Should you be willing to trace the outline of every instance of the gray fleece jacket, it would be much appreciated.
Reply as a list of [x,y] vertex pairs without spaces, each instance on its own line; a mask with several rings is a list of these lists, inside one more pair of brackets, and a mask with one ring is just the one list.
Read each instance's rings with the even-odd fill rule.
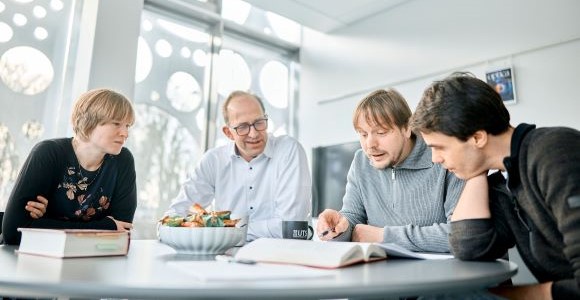
[[414,147],[408,157],[399,166],[382,169],[374,168],[365,154],[362,150],[357,151],[350,168],[347,179],[346,193],[343,199],[343,206],[340,212],[347,218],[350,224],[349,230],[334,240],[347,241],[351,240],[352,231],[356,224],[366,224],[384,228],[384,242],[396,243],[412,251],[449,252],[448,234],[450,230],[450,218],[464,185],[464,181],[459,179],[439,165],[431,162],[431,151],[420,137],[417,137]]

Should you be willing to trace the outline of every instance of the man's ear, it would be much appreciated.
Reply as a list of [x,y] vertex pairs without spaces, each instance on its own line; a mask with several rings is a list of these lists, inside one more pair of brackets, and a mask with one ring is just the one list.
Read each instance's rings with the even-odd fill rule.
[[412,134],[412,131],[409,125],[406,125],[403,129],[404,134],[406,138],[410,138]]
[[472,138],[474,142],[475,147],[480,148],[484,148],[488,141],[488,134],[486,131],[482,130],[477,130],[472,136]]
[[222,130],[225,136],[229,138],[230,140],[234,140],[234,135],[233,137],[232,129],[230,128],[226,125],[225,124],[222,128]]

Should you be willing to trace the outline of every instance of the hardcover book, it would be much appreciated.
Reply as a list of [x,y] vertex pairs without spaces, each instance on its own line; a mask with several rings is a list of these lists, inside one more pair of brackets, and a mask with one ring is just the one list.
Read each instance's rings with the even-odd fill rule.
[[125,255],[128,253],[130,241],[130,232],[126,231],[104,230],[76,229],[50,229],[28,228],[21,228],[17,229],[22,233],[21,243],[17,251],[20,254],[29,254],[61,258],[76,257],[110,256]]

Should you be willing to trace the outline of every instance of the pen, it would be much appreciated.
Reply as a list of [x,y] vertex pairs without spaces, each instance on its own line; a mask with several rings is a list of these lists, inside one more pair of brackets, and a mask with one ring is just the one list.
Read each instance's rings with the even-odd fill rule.
[[232,263],[238,263],[252,265],[252,264],[256,264],[256,261],[252,260],[244,259],[236,259],[235,257],[227,255],[216,255],[215,258],[216,262],[217,261]]
[[332,231],[333,233],[335,230],[335,228],[329,228],[327,229],[320,234],[320,237],[323,237],[327,235]]
[[[327,235],[331,232],[336,232],[335,228],[330,228],[322,232],[322,233],[318,236],[323,237]],[[345,232],[343,231],[341,232],[337,235],[332,238],[333,239],[335,239],[342,235]]]

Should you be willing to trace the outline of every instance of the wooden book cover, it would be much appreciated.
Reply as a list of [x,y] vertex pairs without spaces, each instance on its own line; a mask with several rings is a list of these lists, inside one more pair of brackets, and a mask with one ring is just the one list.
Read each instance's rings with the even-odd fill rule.
[[76,229],[49,229],[27,228],[20,228],[18,229],[22,234],[21,242],[17,252],[20,253],[62,258],[75,257],[110,256],[125,255],[128,253],[130,241],[130,232],[126,231],[106,230]]

